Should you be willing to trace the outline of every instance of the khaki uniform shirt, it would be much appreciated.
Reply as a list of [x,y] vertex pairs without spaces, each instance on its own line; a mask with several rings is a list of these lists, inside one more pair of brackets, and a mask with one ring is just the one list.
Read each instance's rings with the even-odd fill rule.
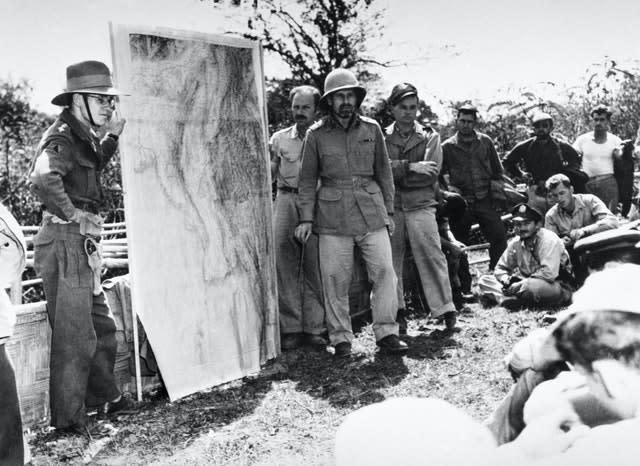
[[342,127],[333,116],[328,116],[313,125],[308,131],[304,142],[302,168],[300,173],[298,202],[301,222],[312,222],[315,233],[353,236],[360,235],[380,229],[389,223],[387,213],[393,213],[394,186],[388,155],[380,126],[372,119],[356,115],[348,128]]
[[618,227],[618,220],[597,196],[589,194],[574,194],[573,196],[575,205],[572,213],[569,213],[560,208],[558,204],[554,205],[546,214],[545,219],[545,228],[552,231],[560,237],[567,236],[572,230],[581,229],[588,235]]
[[496,265],[494,275],[499,280],[506,276],[510,276],[517,272],[525,278],[539,278],[551,283],[557,279],[560,271],[560,267],[571,263],[563,242],[556,234],[541,227],[529,245],[518,237],[511,239]]
[[273,134],[270,140],[270,146],[272,161],[278,168],[276,172],[271,174],[275,176],[278,188],[286,187],[294,189],[298,187],[298,181],[301,164],[301,158],[304,136],[298,133],[296,125],[280,130]]

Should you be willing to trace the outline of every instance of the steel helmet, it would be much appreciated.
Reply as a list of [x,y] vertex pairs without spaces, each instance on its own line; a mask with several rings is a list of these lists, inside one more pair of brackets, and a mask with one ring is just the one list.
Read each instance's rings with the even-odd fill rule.
[[366,90],[361,86],[359,84],[354,74],[349,70],[342,68],[337,68],[327,75],[324,85],[324,93],[319,102],[320,109],[324,110],[328,109],[327,97],[333,93],[341,90],[352,89],[355,91],[357,99],[356,107],[359,107],[366,95]]

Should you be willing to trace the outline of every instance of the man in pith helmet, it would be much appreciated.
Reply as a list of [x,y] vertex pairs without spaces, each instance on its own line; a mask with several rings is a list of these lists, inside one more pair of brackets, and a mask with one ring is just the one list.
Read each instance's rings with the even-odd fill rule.
[[396,286],[397,282],[393,267],[389,234],[393,233],[394,225],[392,220],[394,187],[389,160],[382,131],[376,122],[356,113],[367,93],[351,71],[337,68],[327,76],[323,95],[318,104],[328,114],[308,130],[303,149],[303,160],[299,183],[299,196],[300,222],[295,233],[299,241],[306,241],[313,230],[319,235],[320,265],[328,333],[337,357],[348,357],[351,353],[353,336],[350,319],[348,294],[353,268],[353,252],[356,245],[361,249],[370,280],[373,284],[372,297],[373,328],[377,342],[383,352],[406,353],[407,345],[398,338]]
[[53,98],[52,103],[64,108],[57,120],[43,135],[30,177],[32,191],[38,196],[44,207],[42,227],[34,239],[34,267],[42,278],[52,330],[50,369],[50,388],[51,422],[54,427],[74,433],[92,433],[87,424],[86,407],[98,407],[101,413],[131,410],[133,402],[120,394],[114,375],[116,348],[116,325],[102,291],[99,278],[100,260],[99,244],[102,220],[99,213],[103,197],[99,174],[117,150],[118,140],[126,122],[114,113],[120,92],[114,87],[108,67],[99,61],[84,61],[67,67],[67,85],[65,90]]

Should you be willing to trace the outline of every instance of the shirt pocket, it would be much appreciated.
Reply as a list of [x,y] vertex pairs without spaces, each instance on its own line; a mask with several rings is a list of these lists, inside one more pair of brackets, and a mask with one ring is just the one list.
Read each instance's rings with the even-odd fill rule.
[[338,229],[338,224],[344,215],[342,201],[343,194],[341,190],[337,188],[323,187],[318,191],[317,200],[317,211],[316,213],[317,225],[324,228]]
[[375,156],[375,141],[373,137],[365,136],[358,139],[356,147],[354,161],[353,160],[354,167],[358,174],[372,174]]
[[377,183],[370,183],[365,187],[365,191],[369,194],[372,201],[376,209],[378,214],[385,218],[387,215],[387,211],[384,203],[384,199],[382,194],[381,189]]
[[72,177],[75,190],[77,190],[76,194],[80,196],[95,199],[99,199],[98,178],[97,180],[98,171],[95,163],[83,157],[77,157],[77,162],[78,166],[73,171]]

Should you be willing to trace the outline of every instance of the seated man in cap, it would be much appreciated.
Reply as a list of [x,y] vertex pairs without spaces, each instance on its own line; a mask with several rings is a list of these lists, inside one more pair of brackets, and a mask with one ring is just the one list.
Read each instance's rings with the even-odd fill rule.
[[569,257],[562,242],[555,233],[542,228],[542,215],[534,208],[526,204],[518,204],[512,212],[515,231],[517,236],[510,241],[505,251],[500,258],[493,274],[480,277],[479,284],[481,294],[485,299],[490,298],[510,309],[518,309],[529,306],[560,306],[568,303],[572,293],[560,278],[561,269],[567,269],[570,265]]
[[428,306],[433,317],[443,320],[448,330],[454,329],[456,321],[456,311],[452,299],[452,292],[448,274],[447,261],[441,247],[436,216],[438,177],[442,162],[442,152],[438,133],[429,127],[424,128],[416,122],[419,101],[416,87],[408,83],[402,83],[394,87],[388,100],[395,121],[385,129],[385,140],[391,163],[395,187],[394,207],[396,228],[391,240],[394,268],[398,281],[397,291],[399,310],[399,316],[404,310],[403,268],[407,241],[410,246]]
[[617,136],[608,131],[611,114],[610,110],[604,105],[599,105],[592,110],[591,115],[593,125],[593,131],[578,136],[573,146],[582,158],[582,167],[589,177],[586,187],[586,191],[599,197],[611,212],[617,212],[618,204],[618,186],[614,174],[614,161],[622,156],[621,148],[622,140]]
[[[30,176],[31,188],[44,206],[42,227],[34,239],[34,267],[42,278],[52,330],[50,364],[50,388],[51,424],[56,428],[82,434],[87,434],[86,407],[99,407],[101,414],[133,409],[133,402],[121,395],[114,374],[116,350],[116,326],[100,284],[100,255],[97,243],[100,239],[102,218],[98,215],[103,197],[100,181],[100,172],[117,150],[118,140],[126,121],[118,118],[114,112],[120,92],[113,87],[109,69],[105,64],[95,61],[85,61],[67,67],[67,89],[52,100],[52,104],[65,107],[59,117],[43,135]],[[97,134],[98,130],[105,136],[100,139]]]
[[[517,144],[503,159],[503,165],[507,173],[517,179],[526,179],[530,186],[528,203],[543,213],[548,209],[545,185],[546,180],[551,176],[557,173],[564,173],[576,175],[582,174],[580,157],[572,146],[552,136],[553,122],[551,115],[543,112],[536,112],[531,119],[535,136]],[[581,187],[576,192],[583,192],[585,179],[583,178]]]
[[609,230],[618,227],[618,220],[597,196],[590,194],[575,194],[569,178],[563,174],[555,174],[545,182],[549,200],[554,204],[545,215],[545,228],[555,233],[562,239],[571,259],[578,285],[582,283],[586,277],[586,270],[574,252],[574,243],[580,239],[601,231]]

